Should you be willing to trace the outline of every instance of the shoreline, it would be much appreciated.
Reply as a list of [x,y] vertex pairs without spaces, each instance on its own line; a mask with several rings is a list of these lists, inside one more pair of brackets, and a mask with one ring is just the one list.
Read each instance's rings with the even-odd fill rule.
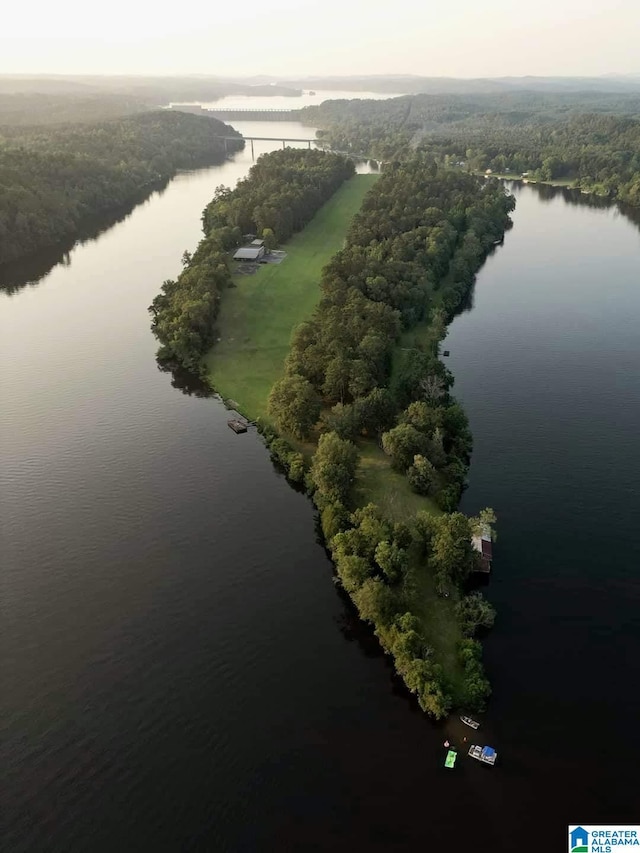
[[267,397],[274,384],[282,375],[293,329],[311,316],[321,295],[318,285],[322,269],[341,247],[353,217],[358,211],[366,194],[380,177],[376,174],[354,176],[344,183],[318,211],[304,229],[278,247],[287,254],[280,264],[261,264],[251,276],[234,270],[232,274],[233,287],[224,294],[216,324],[217,340],[203,357],[202,362],[207,380],[216,393],[237,403],[233,408],[251,420],[261,419],[264,423],[271,423],[266,411]]
[[[483,711],[491,690],[483,668],[479,634],[494,623],[495,611],[477,590],[475,573],[484,569],[474,541],[483,531],[491,535],[495,514],[488,508],[472,519],[458,511],[470,462],[472,439],[466,415],[450,391],[454,379],[440,358],[440,346],[449,324],[474,286],[476,274],[509,225],[515,199],[498,184],[484,185],[474,176],[438,168],[418,153],[377,176],[354,176],[352,163],[333,154],[290,150],[265,156],[236,191],[221,189],[203,212],[205,236],[194,253],[185,252],[179,279],[165,282],[151,307],[153,328],[162,345],[158,358],[173,357],[209,376],[209,385],[232,407],[256,424],[274,460],[292,483],[310,496],[319,512],[321,529],[337,578],[394,663],[395,669],[426,713],[439,720],[452,710]],[[230,253],[245,233],[245,243],[257,234],[288,251],[283,262],[230,270]],[[283,219],[292,165],[298,168],[301,205],[296,219]],[[312,188],[316,175],[324,175],[324,205]],[[428,334],[408,347],[406,335],[422,326]],[[225,373],[221,382],[214,365],[222,356]],[[269,208],[255,208],[262,194]]]
[[560,189],[564,189],[578,192],[583,195],[593,196],[603,200],[607,200],[613,204],[625,204],[610,196],[602,194],[592,190],[575,185],[575,182],[580,180],[579,178],[548,180],[539,180],[512,174],[491,172],[491,174],[485,174],[487,172],[475,171],[470,173],[480,177],[512,181],[519,184],[535,186],[548,186]]
[[[139,176],[127,175],[118,182],[115,162],[119,142],[117,138],[109,161],[99,149],[89,153],[80,151],[96,174],[91,176],[95,184],[99,177],[104,180],[105,187],[98,199],[87,190],[74,189],[75,196],[66,201],[59,217],[65,220],[65,230],[53,235],[38,228],[39,220],[27,222],[30,244],[28,249],[15,248],[6,241],[5,254],[0,260],[0,273],[11,265],[28,264],[36,257],[48,253],[60,252],[64,256],[76,243],[88,239],[98,229],[98,233],[113,224],[148,198],[151,194],[164,188],[182,171],[219,166],[245,147],[244,139],[240,135],[225,149],[218,147],[213,134],[197,152],[176,153],[160,134],[171,132],[176,119],[188,130],[191,116],[183,115],[162,116],[158,132],[145,129],[144,121],[154,116],[156,111],[147,111],[120,118],[114,125],[115,129],[130,128],[139,133],[133,142],[139,146],[137,165],[145,173],[141,181]],[[28,177],[30,159],[42,154],[38,145],[30,145],[29,140],[33,130],[28,125],[20,136],[4,138],[7,157],[19,158],[14,167]],[[38,188],[45,200],[55,191],[51,184],[51,178],[45,173]],[[53,148],[49,161],[44,160],[49,169],[64,148]],[[102,122],[82,126],[84,133],[102,127]],[[164,162],[157,162],[163,144],[169,148]],[[65,139],[63,135],[60,144],[53,135],[52,144],[64,145]],[[42,198],[37,195],[38,206],[43,206]],[[17,246],[25,246],[23,235]],[[25,192],[34,193],[33,187],[29,187]],[[80,215],[78,210],[91,207]],[[4,273],[5,277],[11,274],[9,270]],[[229,128],[230,135],[237,132]],[[26,212],[33,218],[30,209]],[[48,126],[47,132],[53,134]]]
[[[352,519],[376,516],[383,528],[391,532],[391,525],[405,544],[397,548],[406,555],[406,570],[413,578],[418,590],[404,606],[412,613],[418,610],[419,616],[411,616],[412,632],[419,631],[427,648],[435,647],[443,668],[444,693],[428,684],[420,689],[413,680],[408,661],[398,657],[397,640],[400,635],[393,625],[385,625],[364,613],[357,591],[345,578],[335,546],[335,533],[340,533],[341,525],[334,529],[326,524],[327,503],[318,500],[318,486],[313,473],[324,439],[336,434],[314,432],[309,439],[294,438],[287,430],[274,428],[273,419],[266,412],[267,383],[263,382],[263,396],[260,406],[248,399],[240,377],[226,383],[216,382],[211,368],[215,363],[216,345],[205,359],[211,385],[225,402],[250,420],[258,420],[258,427],[273,458],[294,486],[302,489],[313,499],[321,514],[325,548],[332,557],[337,576],[365,621],[373,622],[373,630],[384,651],[394,658],[396,669],[411,692],[419,692],[421,707],[437,718],[448,715],[450,708],[482,710],[488,688],[480,662],[480,643],[463,630],[459,611],[474,586],[442,592],[432,573],[423,569],[425,554],[405,520],[422,516],[450,524],[452,519],[464,519],[465,524],[476,523],[457,512],[458,501],[444,513],[430,498],[413,492],[406,477],[393,469],[389,456],[381,451],[371,439],[363,438],[349,445],[353,448],[353,471],[354,487],[346,503],[353,511]],[[472,269],[464,287],[455,298],[455,308],[467,296],[473,286],[476,273],[497,241],[493,239]],[[259,348],[243,359],[241,350],[231,347],[227,356],[232,359],[240,353],[240,360],[245,362],[245,371],[260,358]],[[451,272],[464,257],[461,245],[449,259],[450,273],[444,278],[455,288]],[[474,678],[478,692],[476,699],[469,698],[467,683],[470,677]],[[429,336],[434,334],[433,321],[422,324]],[[420,329],[414,325],[405,334],[419,336]],[[500,241],[509,223],[507,219],[501,228]],[[435,342],[431,339],[424,349],[431,351]],[[316,281],[316,297],[320,298],[320,287]],[[393,350],[399,352],[402,341],[398,341]],[[303,230],[297,238],[305,239]],[[247,371],[245,382],[252,378]],[[466,657],[459,658],[464,648]]]

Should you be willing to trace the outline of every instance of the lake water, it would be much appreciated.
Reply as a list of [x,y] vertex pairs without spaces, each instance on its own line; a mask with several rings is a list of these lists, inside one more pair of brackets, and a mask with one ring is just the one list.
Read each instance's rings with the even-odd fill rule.
[[212,109],[299,109],[305,106],[318,105],[327,100],[348,99],[372,99],[377,100],[395,97],[400,97],[400,93],[396,95],[371,92],[359,92],[332,90],[316,90],[313,95],[306,89],[301,96],[285,96],[281,95],[265,97],[261,96],[239,95],[227,96],[211,102],[198,102],[204,107]]
[[566,203],[566,195],[519,189],[514,229],[480,272],[472,310],[456,319],[448,339],[457,392],[470,414],[476,446],[465,510],[493,504],[500,520],[494,575],[487,592],[500,614],[485,655],[495,692],[482,732],[500,752],[500,766],[489,770],[466,759],[452,773],[442,768],[444,735],[462,738],[461,726],[433,726],[405,693],[371,636],[332,583],[331,567],[316,537],[312,505],[277,474],[256,434],[234,436],[219,402],[181,393],[156,366],[147,308],[163,280],[179,273],[181,253],[199,240],[201,211],[218,184],[232,185],[252,165],[249,151],[222,166],[181,175],[112,228],[77,248],[39,281],[25,264],[24,280],[33,284],[0,297],[3,408],[0,414],[2,469],[2,737],[1,741],[3,849],[14,851],[95,851],[414,850],[416,846],[456,853],[474,845],[495,851],[538,850],[542,831],[551,850],[563,850],[567,822],[630,821],[640,814],[637,782],[640,636],[637,526],[640,402],[640,231],[617,212]]
[[514,227],[479,275],[471,310],[456,318],[446,341],[457,393],[468,413],[475,441],[469,489],[461,506],[467,513],[492,504],[499,517],[495,570],[488,592],[500,615],[486,646],[486,661],[495,692],[489,716],[504,747],[505,770],[514,777],[508,801],[519,800],[522,827],[528,812],[537,822],[637,822],[640,818],[640,791],[636,773],[640,760],[640,548],[636,518],[640,504],[640,229],[616,209],[596,205],[575,192],[511,185],[517,199]]

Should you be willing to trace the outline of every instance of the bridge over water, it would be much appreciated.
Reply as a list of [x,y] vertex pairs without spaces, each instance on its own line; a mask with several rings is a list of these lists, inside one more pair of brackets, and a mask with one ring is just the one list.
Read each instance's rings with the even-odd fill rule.
[[301,109],[279,109],[267,108],[261,109],[227,108],[213,109],[191,104],[172,104],[170,109],[215,117],[222,121],[294,121],[299,119]]
[[[310,150],[312,143],[317,143],[318,139],[311,138],[274,137],[242,136],[242,140],[250,142],[252,156],[255,160],[254,145],[254,141],[282,142],[283,148],[286,148],[286,142],[307,143]],[[215,138],[224,140],[225,144],[225,151],[228,151],[228,141],[238,141],[238,136],[230,136],[216,135]]]
[[294,121],[299,120],[301,110],[297,109],[274,109],[270,108],[260,109],[214,109],[207,109],[208,114],[223,121]]

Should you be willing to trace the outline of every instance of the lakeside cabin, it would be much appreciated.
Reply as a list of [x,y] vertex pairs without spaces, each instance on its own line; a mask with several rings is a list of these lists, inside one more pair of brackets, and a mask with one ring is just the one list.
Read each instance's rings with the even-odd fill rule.
[[487,574],[491,572],[492,560],[492,543],[490,530],[488,526],[483,529],[481,533],[472,537],[472,544],[474,548],[480,555],[480,571]]

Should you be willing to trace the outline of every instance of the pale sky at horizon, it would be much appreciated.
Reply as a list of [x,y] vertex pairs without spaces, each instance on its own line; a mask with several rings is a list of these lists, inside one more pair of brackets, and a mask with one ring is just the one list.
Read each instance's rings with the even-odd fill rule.
[[10,0],[11,6],[3,13],[0,34],[0,74],[183,74],[300,76],[362,74],[410,74],[453,77],[593,75],[640,72],[640,0],[539,0],[529,5],[513,0],[460,0],[436,3],[425,0],[324,0],[320,3],[309,0],[242,0],[236,3],[195,0],[144,2],[113,0],[97,8],[84,0],[20,3]]

